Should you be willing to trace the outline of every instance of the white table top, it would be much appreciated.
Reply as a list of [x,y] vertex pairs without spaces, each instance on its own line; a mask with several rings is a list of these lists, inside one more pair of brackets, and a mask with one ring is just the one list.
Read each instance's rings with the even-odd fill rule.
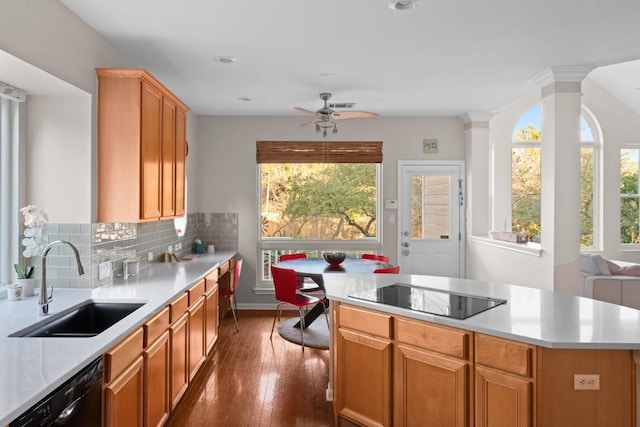
[[[482,282],[471,280],[429,276],[382,274],[370,275],[354,274],[324,275],[324,285],[329,299],[367,308],[496,336],[551,348],[596,349],[640,349],[640,311],[633,309],[591,299],[525,287]],[[507,299],[507,303],[462,320],[449,318],[352,298],[349,294],[395,283],[402,283],[474,295]]]
[[11,338],[7,336],[45,319],[38,316],[37,295],[18,301],[0,300],[0,426],[6,425],[65,381],[82,368],[101,355],[185,289],[205,276],[220,264],[233,257],[236,252],[221,252],[211,255],[202,253],[196,260],[177,263],[155,263],[147,268],[137,277],[127,279],[115,278],[113,284],[93,289],[55,289],[49,312],[49,317],[88,299],[146,302],[142,307],[96,337],[88,338]]

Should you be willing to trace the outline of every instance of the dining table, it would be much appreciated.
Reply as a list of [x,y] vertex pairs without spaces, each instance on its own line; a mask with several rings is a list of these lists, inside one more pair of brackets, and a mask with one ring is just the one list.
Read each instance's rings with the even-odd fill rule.
[[[391,267],[391,264],[375,260],[358,258],[351,258],[347,257],[343,262],[338,265],[330,265],[324,258],[316,257],[314,258],[298,258],[279,262],[274,265],[277,267],[295,270],[298,277],[302,279],[309,278],[315,282],[323,293],[325,292],[323,277],[324,274],[357,273],[372,274],[376,269]],[[327,299],[323,296],[320,302],[307,312],[305,316],[304,328],[307,327],[324,312],[328,305]],[[300,321],[293,326],[300,327]]]

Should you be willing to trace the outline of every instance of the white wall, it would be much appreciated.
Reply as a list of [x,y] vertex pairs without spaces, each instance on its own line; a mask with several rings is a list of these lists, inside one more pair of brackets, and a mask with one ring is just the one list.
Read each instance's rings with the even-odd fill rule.
[[[239,251],[247,260],[244,266],[241,282],[246,282],[239,289],[239,299],[244,302],[259,300],[250,290],[256,278],[256,267],[259,212],[256,155],[256,140],[321,140],[311,126],[301,127],[308,117],[302,115],[294,117],[238,117],[202,116],[198,118],[198,164],[199,198],[197,208],[199,212],[239,212]],[[383,199],[397,199],[397,160],[464,160],[465,142],[463,121],[458,118],[377,118],[347,120],[339,123],[339,134],[327,137],[334,141],[366,140],[383,142]],[[382,222],[383,242],[383,251],[394,259],[397,252],[397,225],[388,223],[390,212],[386,211]],[[424,155],[422,143],[423,138],[439,138],[439,153],[435,155]]]
[[91,96],[30,96],[27,103],[27,133],[28,141],[26,173],[29,177],[27,184],[28,204],[36,204],[48,213],[50,222],[63,223],[85,223],[91,220],[91,135]]
[[[136,66],[129,59],[114,48],[104,39],[57,1],[44,1],[0,0],[0,49],[28,64],[23,74],[10,78],[4,72],[4,65],[0,60],[0,80],[27,89],[33,88],[42,89],[41,82],[21,80],[26,76],[32,79],[48,79],[52,76],[80,89],[87,94],[87,98],[63,101],[58,107],[38,97],[44,93],[35,93],[34,105],[26,114],[34,113],[35,117],[27,119],[27,144],[35,144],[26,151],[30,153],[27,178],[27,194],[25,203],[37,204],[49,213],[51,222],[90,222],[96,219],[96,191],[97,185],[96,152],[96,98],[97,90],[96,67],[109,67]],[[33,73],[32,66],[38,67],[40,73]],[[69,196],[74,196],[75,203],[69,203]],[[60,190],[67,191],[66,197]]]

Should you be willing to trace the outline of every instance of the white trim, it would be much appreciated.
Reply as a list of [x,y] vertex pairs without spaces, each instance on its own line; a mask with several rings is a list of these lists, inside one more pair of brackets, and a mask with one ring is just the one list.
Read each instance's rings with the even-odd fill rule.
[[540,245],[535,243],[515,243],[496,240],[488,237],[473,236],[469,237],[472,242],[489,246],[496,247],[507,250],[515,252],[523,253],[529,255],[540,257],[542,253],[542,249]]
[[24,90],[1,81],[0,82],[0,98],[6,98],[13,101],[22,102],[26,101],[27,94]]

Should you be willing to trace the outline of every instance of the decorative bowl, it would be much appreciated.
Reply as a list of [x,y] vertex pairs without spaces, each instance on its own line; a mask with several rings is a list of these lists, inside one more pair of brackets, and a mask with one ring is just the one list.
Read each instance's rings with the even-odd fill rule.
[[342,252],[324,252],[323,256],[326,262],[330,264],[332,266],[338,266],[344,261],[346,257],[346,253]]

